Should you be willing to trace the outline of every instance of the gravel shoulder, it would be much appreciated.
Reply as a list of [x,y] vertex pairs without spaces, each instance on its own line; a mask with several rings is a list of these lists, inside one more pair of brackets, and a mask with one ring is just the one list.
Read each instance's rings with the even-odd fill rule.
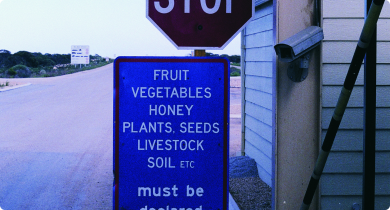
[[239,156],[230,158],[229,162],[229,189],[230,193],[240,209],[241,210],[271,210],[272,206],[272,195],[271,188],[259,178],[256,161],[255,163],[254,159],[245,156]]
[[266,184],[258,177],[247,177],[243,178],[229,178],[229,185],[230,193],[234,199],[241,210],[271,210],[271,188]]

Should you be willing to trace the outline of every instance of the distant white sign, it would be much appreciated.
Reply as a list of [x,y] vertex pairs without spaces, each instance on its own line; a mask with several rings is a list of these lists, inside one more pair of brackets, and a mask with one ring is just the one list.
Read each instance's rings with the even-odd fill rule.
[[87,45],[72,45],[71,48],[71,64],[89,64],[89,46]]

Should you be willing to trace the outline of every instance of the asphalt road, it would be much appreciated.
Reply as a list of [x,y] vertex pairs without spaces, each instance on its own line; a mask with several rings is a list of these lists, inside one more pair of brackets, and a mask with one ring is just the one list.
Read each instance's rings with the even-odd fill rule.
[[0,93],[0,207],[5,210],[22,209],[112,209],[112,166],[113,154],[112,137],[113,87],[112,64],[99,69],[55,78],[30,79],[32,85]]
[[[97,69],[59,77],[22,79],[23,83],[30,82],[32,85],[0,93],[0,208],[7,210],[21,209],[25,210],[30,209],[112,209],[112,185],[113,177],[112,172],[113,150],[112,140],[113,128],[113,85],[112,64]],[[241,96],[240,88],[231,88],[231,108],[231,123],[230,142],[231,146],[230,151],[232,157],[240,147],[240,126],[241,120],[239,116]]]
[[233,157],[236,156],[241,155],[241,122],[241,90],[240,85],[241,87],[240,77],[234,77],[236,78],[231,78],[230,99],[230,134],[229,157]]

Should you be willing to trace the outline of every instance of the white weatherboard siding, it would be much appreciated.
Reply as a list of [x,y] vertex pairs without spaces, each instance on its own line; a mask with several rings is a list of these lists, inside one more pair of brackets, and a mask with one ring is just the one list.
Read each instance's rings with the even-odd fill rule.
[[245,44],[246,55],[244,59],[246,63],[245,74],[245,153],[256,161],[260,178],[271,187],[272,185],[272,96],[272,79],[273,75],[272,70],[273,66],[272,61],[272,57],[274,53],[273,44],[273,9],[272,0],[257,7],[256,10],[255,19],[246,27]]
[[[353,203],[361,203],[362,199],[363,143],[363,80],[364,70],[363,65],[357,80],[330,154],[321,179],[321,209],[350,209]],[[336,104],[364,22],[364,1],[346,0],[323,0],[323,17],[324,41],[322,47],[322,136],[324,138]],[[377,94],[376,147],[377,151],[376,158],[376,205],[375,209],[389,209],[390,203],[390,93],[390,4],[386,1],[378,23],[377,64]]]

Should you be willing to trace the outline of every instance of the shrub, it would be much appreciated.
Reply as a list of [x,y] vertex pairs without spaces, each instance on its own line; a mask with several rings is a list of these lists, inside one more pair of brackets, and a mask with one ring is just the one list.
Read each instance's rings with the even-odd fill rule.
[[0,82],[0,86],[1,88],[5,86],[9,86],[9,82],[7,80],[5,84],[1,83]]
[[30,69],[33,75],[34,73],[37,74],[38,74],[40,70],[40,68],[30,68]]
[[15,70],[11,68],[11,70],[10,68],[7,72],[6,70],[6,74],[7,74],[11,76],[15,76],[16,75],[16,71]]
[[9,73],[12,72],[13,76],[17,76],[23,78],[30,77],[31,75],[31,71],[27,66],[23,65],[16,65],[14,66],[10,69],[8,70],[8,74],[12,75]]
[[237,72],[231,72],[231,76],[240,76],[240,73],[236,71]]
[[233,76],[240,76],[240,69],[232,67],[230,68],[231,72],[230,75]]

